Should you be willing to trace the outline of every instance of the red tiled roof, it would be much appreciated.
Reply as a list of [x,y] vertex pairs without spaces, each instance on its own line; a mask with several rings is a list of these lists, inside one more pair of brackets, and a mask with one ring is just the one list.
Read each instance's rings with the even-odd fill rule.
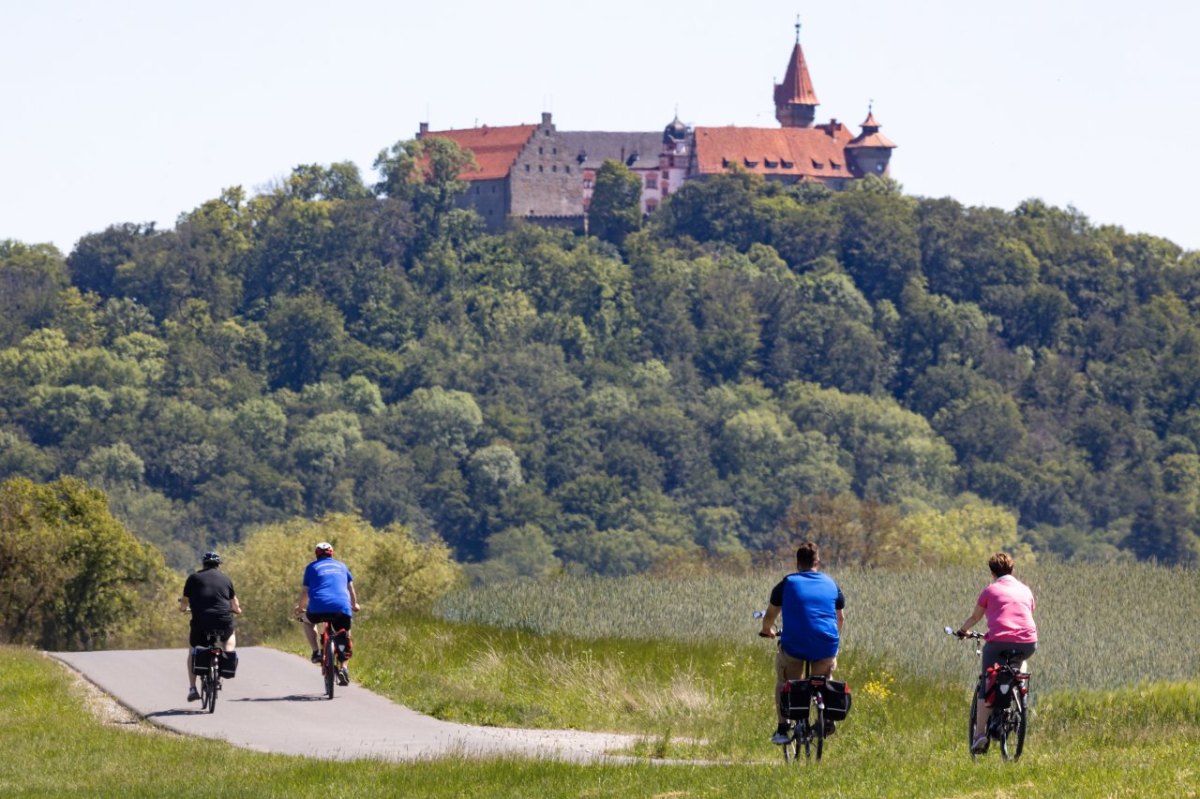
[[729,171],[735,165],[746,171],[764,175],[783,175],[802,178],[853,178],[844,149],[851,139],[851,133],[840,122],[810,128],[793,128],[771,129],[731,127],[695,127],[695,155],[698,172],[703,175]]
[[868,117],[862,124],[862,132],[849,143],[846,147],[857,148],[863,148],[868,147],[893,149],[897,147],[891,140],[879,132],[880,124],[874,119],[873,112],[869,112]]
[[774,98],[776,105],[796,104],[819,105],[807,67],[801,47],[797,40],[791,56],[783,82],[775,86]]
[[506,177],[520,152],[537,128],[536,124],[512,126],[473,128],[469,129],[427,132],[423,136],[450,139],[460,147],[473,152],[478,168],[463,173],[459,178],[468,181],[494,179]]

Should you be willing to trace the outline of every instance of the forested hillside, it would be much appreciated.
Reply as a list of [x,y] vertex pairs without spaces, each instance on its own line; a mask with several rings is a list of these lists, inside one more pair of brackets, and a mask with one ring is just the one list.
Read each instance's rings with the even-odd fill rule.
[[684,185],[644,227],[613,201],[592,222],[605,239],[528,227],[489,237],[473,213],[455,209],[461,154],[444,145],[407,142],[381,153],[373,186],[350,164],[298,167],[279,186],[253,197],[236,187],[180,217],[173,230],[123,223],[85,237],[65,256],[52,246],[0,241],[0,479],[78,477],[107,493],[114,515],[181,567],[205,547],[241,540],[254,525],[333,512],[356,513],[378,528],[401,522],[421,537],[440,536],[481,575],[541,575],[561,568],[604,574],[680,569],[716,562],[734,569],[804,533],[820,535],[841,562],[955,559],[975,546],[1020,546],[1080,559],[1149,558],[1192,564],[1200,551],[1200,256],[1161,239],[1091,225],[1082,215],[1029,200],[1012,212],[904,195],[894,183],[872,179],[842,194],[811,186],[784,188],[741,173]]

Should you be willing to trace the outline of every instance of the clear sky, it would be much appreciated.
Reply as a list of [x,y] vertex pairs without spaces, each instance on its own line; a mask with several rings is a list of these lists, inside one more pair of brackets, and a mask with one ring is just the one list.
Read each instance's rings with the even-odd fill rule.
[[371,164],[381,149],[413,136],[422,120],[437,129],[536,122],[545,109],[561,130],[661,130],[677,110],[687,124],[774,127],[772,87],[785,70],[799,13],[802,43],[819,100],[818,121],[834,117],[858,127],[871,102],[885,134],[898,144],[891,171],[909,193],[1011,210],[1027,197],[1076,208],[1094,222],[1165,237],[1189,249],[1200,249],[1195,192],[1200,183],[1200,110],[1200,4],[1186,0],[1007,0],[858,0],[852,2],[602,0],[598,2],[411,0],[209,0],[0,0],[0,239],[55,243],[66,254],[80,237],[116,223],[155,221],[161,229],[231,185],[255,193],[302,164],[354,161],[369,183],[377,178]]

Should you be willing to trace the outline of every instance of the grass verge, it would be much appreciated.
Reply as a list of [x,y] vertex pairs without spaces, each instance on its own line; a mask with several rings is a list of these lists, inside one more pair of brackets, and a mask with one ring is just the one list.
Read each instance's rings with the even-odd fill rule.
[[[1196,797],[1198,780],[1193,751],[1200,738],[1194,717],[1188,724],[1151,715],[1135,739],[1120,735],[1119,713],[1109,717],[1114,735],[1076,734],[1069,725],[1035,727],[1028,755],[1015,765],[992,759],[974,763],[965,756],[959,734],[960,702],[940,704],[933,698],[936,686],[901,699],[897,691],[892,716],[855,707],[856,719],[840,730],[821,765],[786,767],[773,759],[758,718],[750,748],[769,757],[728,766],[606,765],[584,766],[544,761],[451,759],[407,764],[361,761],[345,764],[247,752],[219,742],[168,735],[137,735],[101,722],[88,712],[68,670],[30,650],[0,647],[0,739],[7,756],[0,760],[0,795],[7,797],[204,797],[227,796],[286,797],[460,797],[467,795],[553,799],[560,797],[791,797],[799,794],[833,797],[946,797],[1019,795],[1025,797]],[[463,630],[449,629],[450,637],[461,643]],[[505,658],[503,643],[492,641],[492,649]]]

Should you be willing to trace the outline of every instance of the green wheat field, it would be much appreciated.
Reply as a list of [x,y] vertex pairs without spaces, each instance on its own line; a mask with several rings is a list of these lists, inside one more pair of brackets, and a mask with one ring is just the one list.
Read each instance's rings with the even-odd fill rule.
[[[762,608],[777,574],[736,577],[568,579],[459,590],[426,615],[363,618],[356,626],[355,678],[380,693],[440,718],[485,725],[637,732],[643,765],[582,765],[515,759],[340,764],[247,752],[216,742],[147,731],[149,725],[105,723],[93,716],[67,671],[35,651],[0,647],[0,734],[8,756],[0,760],[0,796],[343,797],[723,797],[1194,797],[1200,793],[1200,657],[1200,573],[1143,564],[1083,566],[1042,563],[1018,572],[1037,595],[1041,648],[1030,664],[1034,673],[1033,708],[1026,751],[1020,762],[1005,763],[994,753],[973,762],[966,752],[968,696],[977,665],[973,647],[943,634],[967,615],[986,579],[986,569],[833,572],[848,597],[846,636],[838,674],[853,687],[854,711],[831,738],[821,763],[786,765],[771,743],[771,642],[757,638],[753,611]],[[300,641],[289,638],[272,643],[298,653]]]

